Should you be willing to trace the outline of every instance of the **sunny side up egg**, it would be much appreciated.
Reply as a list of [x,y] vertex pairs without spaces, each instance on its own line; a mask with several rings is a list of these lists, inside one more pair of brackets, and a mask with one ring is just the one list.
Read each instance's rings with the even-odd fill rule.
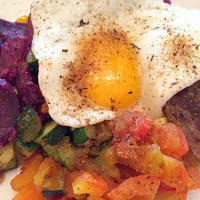
[[200,19],[200,11],[190,11],[160,3],[142,0],[92,0],[59,0],[55,1],[47,0],[37,0],[32,4],[31,13],[34,28],[33,51],[39,60],[39,82],[41,90],[48,104],[51,117],[60,124],[75,127],[84,126],[115,118],[118,113],[125,110],[139,110],[144,112],[153,119],[163,117],[162,108],[171,97],[181,90],[200,80]]

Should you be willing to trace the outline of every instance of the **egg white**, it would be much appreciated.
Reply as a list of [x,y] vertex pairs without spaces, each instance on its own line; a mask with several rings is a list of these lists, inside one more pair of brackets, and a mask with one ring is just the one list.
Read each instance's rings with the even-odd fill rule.
[[[147,113],[149,117],[156,119],[163,116],[162,108],[169,99],[175,94],[200,79],[200,48],[198,48],[200,41],[200,12],[183,9],[156,2],[154,3],[142,0],[96,0],[92,1],[88,0],[60,0],[56,1],[46,0],[36,0],[32,6],[31,12],[34,29],[33,52],[39,60],[39,82],[41,90],[48,104],[51,117],[60,124],[75,127],[85,126],[89,124],[95,124],[102,121],[112,119],[116,116],[116,112],[106,108],[96,105],[92,101],[89,105],[84,105],[83,99],[75,90],[67,91],[63,86],[63,77],[68,75],[69,71],[69,67],[77,58],[77,53],[79,45],[78,41],[84,36],[89,38],[91,34],[99,31],[99,25],[103,25],[104,30],[122,29],[128,35],[130,42],[139,47],[138,56],[139,61],[138,65],[141,82],[141,95],[137,104],[126,109],[133,110],[141,110]],[[178,36],[187,48],[182,50],[186,52],[181,54],[178,50],[178,61],[172,56],[177,47],[179,40],[175,41]],[[80,26],[80,20],[90,23],[84,26]]]

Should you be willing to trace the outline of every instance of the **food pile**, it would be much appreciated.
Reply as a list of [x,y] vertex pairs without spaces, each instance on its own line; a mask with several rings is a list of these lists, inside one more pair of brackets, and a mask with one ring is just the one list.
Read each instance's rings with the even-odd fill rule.
[[[31,199],[74,199],[103,200],[109,199],[114,200],[137,199],[150,200],[148,199],[163,200],[168,198],[185,200],[188,191],[196,189],[200,187],[200,175],[196,167],[198,162],[195,158],[189,151],[188,145],[182,130],[174,124],[166,123],[165,119],[154,122],[139,112],[130,113],[126,112],[119,117],[112,121],[82,128],[78,128],[70,131],[65,127],[61,127],[54,122],[50,122],[46,124],[40,136],[33,140],[31,139],[32,148],[26,148],[27,143],[17,143],[20,147],[21,153],[27,157],[34,151],[33,155],[25,161],[21,173],[14,178],[11,182],[11,187],[19,193],[12,200]],[[36,143],[40,145],[40,150],[35,151],[36,147],[32,145]]]
[[[63,58],[70,53],[70,49],[64,49],[57,55],[60,42],[64,37],[56,41],[55,49],[47,48],[41,41],[40,35],[50,31],[53,26],[45,29],[48,22],[37,15],[41,8],[40,1],[35,3],[36,9],[32,19],[25,16],[12,23],[4,20],[0,20],[0,172],[15,168],[22,165],[21,172],[13,178],[10,184],[12,188],[16,193],[13,200],[99,200],[186,200],[189,191],[200,189],[200,175],[198,169],[199,162],[190,150],[187,141],[189,137],[185,130],[186,124],[177,126],[173,123],[177,107],[172,111],[174,99],[178,102],[176,95],[167,102],[164,111],[170,122],[165,118],[154,120],[140,111],[117,110],[118,102],[111,98],[108,102],[116,106],[104,110],[98,105],[92,106],[86,103],[81,107],[77,102],[81,95],[82,89],[73,106],[69,95],[74,95],[73,90],[68,91],[67,97],[69,97],[69,106],[63,105],[63,109],[69,108],[69,121],[66,122],[66,113],[58,109],[59,105],[49,102],[47,97],[53,90],[58,91],[43,83],[54,84],[55,78],[48,70],[59,66],[55,57]],[[131,81],[136,79],[137,70],[133,70],[132,63],[132,53],[138,55],[141,48],[129,43],[126,34],[115,31],[111,32],[96,34],[94,38],[88,40],[85,44],[91,44],[85,52],[90,52],[94,57],[81,60],[84,64],[85,60],[95,62],[100,58],[99,65],[101,67],[102,62],[114,64],[113,70],[117,62],[124,64],[130,70],[124,71],[124,65],[119,69],[127,75],[132,72],[134,77],[122,76],[126,80],[131,82],[130,87],[135,86]],[[39,62],[35,55],[34,50],[40,57],[41,68],[39,79],[43,89],[42,94],[38,82]],[[79,19],[78,30],[82,30],[91,23]],[[48,38],[42,38],[45,42],[49,39],[54,42],[50,36],[60,33],[53,30]],[[49,49],[56,54],[51,56],[56,60],[47,59]],[[62,123],[58,123],[50,117],[52,116],[61,121],[75,126],[70,126]],[[118,90],[115,94],[126,104],[126,98],[118,95]],[[132,91],[128,91],[127,98],[131,100]],[[93,50],[98,52],[97,56],[93,54],[88,50]],[[154,55],[149,58],[152,62],[157,59]],[[53,14],[57,13],[47,7],[46,9]],[[118,54],[117,47],[121,50],[121,58]],[[110,60],[110,54],[118,55]],[[40,54],[41,49],[38,42],[45,51]],[[55,77],[62,71],[56,70]],[[146,31],[150,27],[144,24]],[[54,4],[49,0],[49,6]],[[59,80],[64,78],[59,74]],[[197,47],[193,45],[190,50]],[[64,25],[59,21],[58,25]],[[80,74],[74,74],[82,78]],[[84,73],[88,72],[85,67]],[[44,23],[39,23],[41,19]],[[105,54],[109,56],[103,58]],[[53,82],[48,82],[52,78]],[[160,29],[156,26],[155,30]],[[127,87],[126,83],[122,86]],[[94,99],[100,96],[96,95]],[[92,118],[96,113],[96,117]]]

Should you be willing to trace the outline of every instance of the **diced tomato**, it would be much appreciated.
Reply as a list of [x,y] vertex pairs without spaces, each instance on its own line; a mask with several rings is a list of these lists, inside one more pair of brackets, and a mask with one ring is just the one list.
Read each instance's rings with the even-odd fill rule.
[[95,196],[101,196],[108,190],[108,186],[104,179],[99,176],[95,175],[97,174],[88,173],[90,172],[81,171],[80,175],[72,182],[72,187],[75,194],[87,194]]
[[22,188],[15,196],[12,200],[44,200],[42,193],[42,192],[37,190],[36,187],[33,182],[30,182]]
[[68,198],[82,199],[86,198],[86,194],[75,194],[72,187],[72,183],[79,177],[80,173],[79,171],[71,171],[73,172],[69,172],[66,177],[65,186],[65,191]]
[[11,182],[11,186],[13,190],[18,191],[22,189],[25,185],[34,180],[34,177],[38,170],[40,166],[44,159],[41,154],[37,154],[30,158],[31,159],[26,160],[23,166],[21,173],[14,178]]
[[34,182],[37,187],[42,188],[48,188],[49,190],[53,190],[58,189],[64,186],[65,178],[65,171],[63,167],[57,162],[52,159],[53,158],[46,158],[42,163],[39,168],[38,171],[34,177]]
[[115,119],[108,122],[108,128],[113,134],[116,139],[123,139],[127,137],[131,136],[134,140],[142,142],[146,140],[149,136],[150,132],[153,127],[153,121],[149,119],[140,112],[125,112],[119,117],[118,117]]
[[176,160],[170,157],[166,156],[163,155],[163,169],[164,171],[162,179],[161,180],[167,185],[176,188],[176,191],[179,192],[190,190],[197,189],[193,181],[188,174],[182,162]]
[[169,191],[174,192],[177,190],[175,188],[167,185],[162,182],[160,184],[160,189],[165,191]]
[[131,199],[138,196],[141,197],[147,196],[152,198],[150,199],[153,199],[154,198],[156,193],[158,189],[160,184],[160,180],[157,178],[152,176],[146,175],[142,175],[140,176],[132,177],[126,180],[110,192],[108,195],[109,196],[111,200],[122,200]]
[[152,137],[155,142],[159,145],[163,154],[176,158],[179,158],[186,154],[189,150],[189,149],[186,138],[185,138],[184,134],[180,128],[173,124],[169,123],[168,124],[160,125],[155,125],[152,131]]
[[141,146],[133,145],[127,141],[125,142],[116,143],[115,146],[119,159],[119,163],[126,165],[130,167],[143,174],[150,174],[159,177],[161,177],[163,173],[162,166],[163,162],[162,158],[163,156],[158,145],[154,144],[150,145],[146,144]]
[[187,192],[176,192],[159,190],[157,194],[156,195],[154,200],[186,200],[187,196]]

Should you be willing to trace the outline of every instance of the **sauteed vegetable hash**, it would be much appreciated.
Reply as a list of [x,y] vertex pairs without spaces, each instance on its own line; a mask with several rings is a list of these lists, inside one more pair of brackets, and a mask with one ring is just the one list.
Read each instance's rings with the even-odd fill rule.
[[[198,146],[199,142],[198,115],[200,111],[198,99],[195,95],[199,94],[198,86],[200,77],[199,66],[199,43],[200,25],[192,20],[200,14],[195,13],[165,4],[149,2],[141,4],[133,0],[120,1],[116,0],[102,1],[98,0],[63,1],[40,0],[33,3],[30,16],[19,17],[15,23],[0,19],[0,171],[5,172],[22,165],[21,172],[13,178],[10,184],[12,188],[16,193],[12,200],[141,200],[186,200],[188,191],[200,189],[200,175],[198,170],[200,150]],[[177,104],[182,97],[182,103]],[[189,101],[190,96],[195,97]]]

